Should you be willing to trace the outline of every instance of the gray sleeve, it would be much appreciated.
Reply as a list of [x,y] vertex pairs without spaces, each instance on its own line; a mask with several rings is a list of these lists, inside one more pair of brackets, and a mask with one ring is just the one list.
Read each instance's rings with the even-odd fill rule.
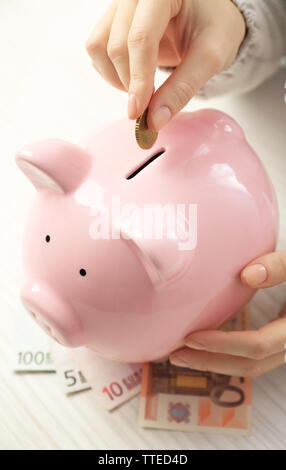
[[247,27],[247,33],[236,59],[230,67],[222,72],[211,78],[201,89],[197,95],[207,98],[222,95],[228,93],[243,93],[255,88],[264,81],[277,72],[282,59],[286,54],[286,0],[232,0],[244,15]]

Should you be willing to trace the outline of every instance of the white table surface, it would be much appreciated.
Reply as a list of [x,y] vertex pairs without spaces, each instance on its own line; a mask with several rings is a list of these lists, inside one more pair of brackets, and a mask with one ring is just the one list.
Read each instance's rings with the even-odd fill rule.
[[[67,398],[60,388],[55,374],[13,374],[10,362],[13,345],[12,317],[18,306],[18,294],[22,279],[21,262],[21,239],[23,228],[34,190],[15,165],[13,156],[18,147],[32,140],[45,137],[57,137],[80,143],[83,138],[104,122],[125,116],[126,110],[126,95],[112,88],[101,79],[92,68],[84,48],[84,43],[93,25],[101,15],[107,3],[93,0],[28,0],[1,0],[0,7],[0,122],[1,147],[0,170],[1,179],[0,190],[0,250],[1,255],[0,288],[0,312],[1,318],[0,341],[0,449],[233,449],[286,449],[286,370],[285,365],[254,381],[253,404],[253,433],[251,437],[243,437],[150,430],[137,427],[138,396],[114,412],[108,413],[97,403],[92,392],[83,393]],[[195,100],[186,108],[215,107],[231,114],[243,127],[249,140],[262,159],[274,183],[278,196],[281,218],[279,248],[286,248],[286,151],[286,105],[284,101],[286,74],[285,69],[254,92],[244,97],[226,97],[206,102]],[[285,284],[257,294],[252,304],[252,322],[258,326],[275,317],[286,298]],[[158,80],[163,80],[159,73]]]

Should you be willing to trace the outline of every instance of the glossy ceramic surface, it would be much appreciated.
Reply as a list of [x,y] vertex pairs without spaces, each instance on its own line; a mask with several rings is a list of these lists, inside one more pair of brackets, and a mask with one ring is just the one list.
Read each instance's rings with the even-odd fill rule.
[[[111,359],[132,362],[155,360],[166,355],[183,344],[184,336],[195,330],[216,327],[232,315],[252,297],[253,291],[243,286],[238,275],[245,265],[258,256],[274,249],[277,237],[278,219],[277,203],[270,181],[259,159],[248,144],[240,127],[228,116],[212,109],[194,113],[182,113],[161,131],[152,150],[142,150],[137,146],[134,135],[134,123],[126,120],[112,124],[89,139],[85,149],[57,140],[45,140],[25,146],[17,155],[17,163],[36,188],[37,192],[27,225],[23,248],[25,280],[21,295],[25,306],[42,328],[61,343],[70,346],[84,345]],[[192,241],[188,249],[179,249],[180,235],[163,231],[161,239],[142,237],[142,223],[132,216],[134,207],[142,209],[156,205],[185,208],[185,212],[175,213],[175,219],[192,233]],[[156,218],[158,225],[166,229],[167,220]],[[143,168],[143,164],[159,152],[164,152]],[[100,227],[105,229],[103,237],[95,239]],[[119,211],[124,207],[124,217]]]

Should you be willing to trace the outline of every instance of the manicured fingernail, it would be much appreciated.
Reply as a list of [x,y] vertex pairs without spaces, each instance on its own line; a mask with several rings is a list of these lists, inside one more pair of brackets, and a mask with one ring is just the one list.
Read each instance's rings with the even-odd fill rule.
[[246,283],[252,287],[254,287],[258,286],[267,280],[267,271],[265,267],[261,264],[254,264],[244,269],[243,274],[243,279]]
[[152,120],[152,126],[157,133],[162,127],[166,125],[171,118],[171,113],[170,109],[166,106],[162,106],[154,112],[153,112],[151,120]]
[[128,115],[129,119],[136,119],[137,115],[137,103],[136,96],[132,93],[128,95]]
[[176,365],[174,366],[185,367],[190,367],[190,366],[187,361],[186,355],[183,353],[177,353],[175,354],[170,356],[170,360],[171,364]]
[[205,350],[206,348],[207,347],[203,344],[191,339],[186,339],[185,344],[187,346],[194,349],[199,350]]

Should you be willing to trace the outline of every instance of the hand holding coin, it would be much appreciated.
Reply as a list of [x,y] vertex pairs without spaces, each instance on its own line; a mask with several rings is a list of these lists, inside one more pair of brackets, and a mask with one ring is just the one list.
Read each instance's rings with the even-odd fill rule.
[[[149,127],[158,132],[182,109],[210,78],[232,64],[236,57],[246,33],[246,23],[243,15],[233,1],[208,0],[113,0],[103,17],[99,20],[86,43],[86,47],[95,68],[107,81],[120,90],[128,92],[128,119],[137,119],[147,107],[149,108],[148,119]],[[171,67],[171,73],[163,84],[153,94],[154,80],[157,66]],[[224,93],[224,83],[223,79],[217,93]]]

